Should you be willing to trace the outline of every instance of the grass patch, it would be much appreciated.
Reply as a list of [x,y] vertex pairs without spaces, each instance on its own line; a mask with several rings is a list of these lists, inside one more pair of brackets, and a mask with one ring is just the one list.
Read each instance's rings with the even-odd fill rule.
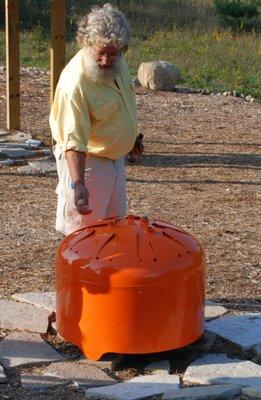
[[[250,33],[234,33],[228,30],[219,31],[215,30],[204,32],[197,29],[189,30],[183,28],[173,27],[170,31],[162,30],[152,33],[145,38],[136,34],[127,55],[128,62],[132,73],[135,76],[141,62],[145,61],[162,60],[170,61],[179,67],[182,77],[180,83],[186,86],[220,91],[235,90],[251,95],[261,100],[261,71],[260,67],[261,53],[261,45],[260,36],[254,32]],[[42,28],[38,27],[30,32],[21,32],[20,39],[20,47],[21,65],[34,67],[49,68],[49,38],[43,33]],[[78,49],[75,41],[68,41],[67,46],[67,62],[73,56]],[[4,34],[3,30],[0,34],[0,63],[5,64],[5,47]]]

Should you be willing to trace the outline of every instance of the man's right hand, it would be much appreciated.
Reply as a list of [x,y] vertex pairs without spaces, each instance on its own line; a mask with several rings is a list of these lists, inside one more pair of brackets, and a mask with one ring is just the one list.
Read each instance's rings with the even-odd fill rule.
[[89,196],[89,192],[86,186],[82,183],[76,183],[73,185],[74,193],[74,200],[77,211],[81,214],[89,214],[93,211],[89,209],[89,200],[88,202]]

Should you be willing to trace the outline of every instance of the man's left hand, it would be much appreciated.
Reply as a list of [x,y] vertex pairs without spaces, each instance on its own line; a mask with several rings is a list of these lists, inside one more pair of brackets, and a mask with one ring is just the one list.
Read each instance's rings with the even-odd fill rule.
[[137,162],[137,161],[141,156],[144,150],[143,138],[143,134],[141,132],[137,137],[134,144],[133,149],[128,153],[127,157],[127,161],[133,164]]

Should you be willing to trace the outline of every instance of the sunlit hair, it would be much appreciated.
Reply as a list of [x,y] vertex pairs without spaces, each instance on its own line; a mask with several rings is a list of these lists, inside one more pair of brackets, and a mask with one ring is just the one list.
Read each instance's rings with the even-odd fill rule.
[[99,5],[92,8],[90,13],[81,18],[78,24],[78,29],[76,38],[79,45],[82,48],[95,45],[99,47],[112,46],[120,48],[128,45],[131,37],[131,29],[129,23],[123,13],[114,6],[108,3],[100,7]]

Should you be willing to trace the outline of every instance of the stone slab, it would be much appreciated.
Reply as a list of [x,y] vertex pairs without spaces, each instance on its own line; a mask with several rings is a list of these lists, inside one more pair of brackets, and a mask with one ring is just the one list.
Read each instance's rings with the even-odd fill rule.
[[2,160],[0,161],[0,165],[5,165],[10,166],[15,165],[15,161],[8,158],[4,160]]
[[46,333],[48,326],[48,319],[49,313],[47,310],[29,304],[17,302],[16,301],[0,300],[0,328],[9,329],[27,330],[33,332]]
[[203,400],[226,399],[224,398],[230,399],[234,396],[240,394],[242,388],[236,385],[213,385],[209,386],[203,386],[188,388],[184,388],[180,390],[172,390],[166,393],[162,398],[162,400],[174,400],[172,399],[179,400],[177,399],[184,400]]
[[26,293],[17,293],[13,295],[12,296],[13,299],[40,307],[44,308],[50,312],[55,311],[56,307],[56,296],[55,292],[30,292]]
[[261,399],[261,385],[260,387],[256,387],[252,388],[253,387],[247,387],[242,389],[242,394],[246,395],[249,398],[254,400]]
[[3,367],[0,365],[0,383],[6,383],[7,381],[7,376],[5,375]]
[[23,365],[32,365],[43,364],[48,362],[57,361],[61,361],[65,359],[60,355],[49,345],[43,340],[39,334],[31,333],[22,333],[14,332],[9,335],[3,340],[0,343],[0,361],[4,367],[13,367]]
[[207,321],[220,316],[226,313],[227,311],[227,309],[225,307],[221,306],[217,303],[214,302],[210,300],[206,300],[205,303],[205,318]]
[[18,171],[24,173],[37,174],[56,173],[57,171],[56,164],[54,161],[38,160],[40,161],[29,162],[27,166],[23,166],[18,168]]
[[54,363],[47,367],[44,372],[44,375],[54,377],[71,381],[78,387],[88,388],[100,386],[111,385],[116,383],[115,379],[112,378],[99,368],[93,366],[86,363],[76,361],[74,362],[62,362]]
[[66,385],[68,384],[68,381],[57,378],[53,376],[38,375],[28,374],[22,374],[21,377],[21,384],[23,388],[27,390],[31,390],[37,392],[45,392],[49,390],[55,389],[57,386]]
[[228,357],[224,354],[209,354],[194,361],[187,369],[183,377],[183,383],[186,385],[198,385],[228,384],[239,385],[245,387],[247,386],[256,387],[261,379],[261,366],[258,365],[250,361],[245,361],[238,359],[233,359]]
[[47,391],[61,385],[67,385],[68,381],[67,380],[63,380],[55,377],[42,375],[25,374],[21,374],[21,384],[24,389],[38,392]]
[[110,386],[97,388],[93,388],[86,390],[85,394],[85,398],[100,397],[104,399],[117,400],[137,400],[146,398],[150,396],[163,394],[168,391],[179,388],[179,377],[175,375],[163,374],[154,374],[150,375],[139,376],[134,378],[128,381]]
[[155,362],[150,364],[145,367],[145,372],[149,372],[155,374],[165,373],[168,374],[170,373],[170,364],[168,360],[160,360],[162,361]]
[[260,342],[261,334],[261,314],[255,314],[246,314],[220,318],[206,323],[205,326],[206,329],[219,335],[242,347],[246,351]]
[[[7,157],[13,159],[32,157],[34,157],[38,154],[34,152],[34,151],[21,148],[15,148],[7,147],[3,149],[0,148],[0,153],[4,154]],[[2,142],[1,147],[3,144]]]
[[42,146],[42,144],[43,144],[41,140],[38,140],[31,138],[27,140],[26,139],[26,143],[30,146],[34,148],[38,148]]
[[27,140],[32,139],[32,135],[21,131],[18,132],[14,134],[10,137],[13,140],[15,140],[19,142],[26,142]]
[[80,363],[91,365],[102,369],[106,369],[112,371],[116,368],[116,366],[120,364],[123,360],[124,359],[124,355],[120,354],[111,355],[107,354],[109,355],[104,355],[101,359],[96,361],[90,360],[86,358],[83,355],[82,359],[79,360]]
[[0,137],[7,135],[8,135],[9,132],[7,131],[0,130]]

